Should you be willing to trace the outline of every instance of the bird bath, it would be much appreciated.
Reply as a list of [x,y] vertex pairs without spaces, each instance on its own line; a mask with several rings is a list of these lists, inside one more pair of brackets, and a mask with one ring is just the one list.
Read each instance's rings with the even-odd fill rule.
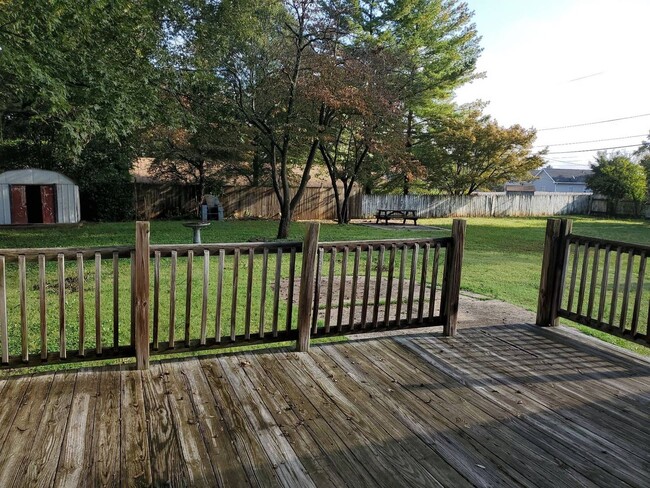
[[193,229],[193,244],[201,244],[201,229],[202,229],[210,225],[210,222],[186,222],[182,225],[189,228]]

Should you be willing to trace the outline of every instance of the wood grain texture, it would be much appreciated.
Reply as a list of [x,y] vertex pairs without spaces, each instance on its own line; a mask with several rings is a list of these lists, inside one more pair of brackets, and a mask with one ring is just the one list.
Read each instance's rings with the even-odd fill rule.
[[6,365],[9,361],[8,327],[7,295],[6,280],[6,267],[4,255],[0,255],[0,339],[2,350],[2,363]]
[[84,284],[85,286],[84,263],[83,254],[79,253],[77,255],[77,275],[78,297],[78,344],[79,342],[78,354],[81,358],[85,356],[85,335],[86,330],[85,319],[85,303]]
[[203,267],[202,290],[201,312],[200,335],[200,345],[205,345],[207,338],[207,329],[208,307],[209,287],[210,265],[210,252],[205,249],[203,256]]
[[190,335],[191,331],[192,299],[193,271],[193,263],[194,251],[190,250],[187,255],[186,287],[185,306],[184,338],[185,345],[188,347],[190,343],[191,337]]
[[258,334],[259,338],[263,338],[265,333],[266,311],[266,298],[268,278],[268,249],[264,249],[263,254],[262,263],[261,286],[260,296],[259,317],[259,330]]
[[215,339],[217,343],[221,343],[222,331],[222,300],[224,276],[225,260],[225,252],[221,249],[219,252],[219,257],[217,273],[216,305],[215,314]]
[[169,347],[174,349],[175,345],[176,310],[176,298],[177,264],[177,253],[172,250],[170,264],[170,290],[169,294],[170,298],[169,303],[170,303],[169,312]]
[[[41,350],[40,354],[41,360],[46,360],[48,355],[47,332],[47,318],[46,281],[46,263],[44,255],[39,255],[38,259],[39,275],[39,308],[40,330],[40,342]],[[0,295],[0,301],[3,299]]]
[[65,260],[63,255],[59,254],[57,257],[57,267],[58,289],[59,327],[59,355],[61,359],[67,359],[66,320],[65,297],[66,293],[65,288]]
[[113,324],[113,347],[116,352],[119,347],[119,253],[113,253]]
[[251,249],[248,250],[247,275],[246,290],[246,299],[245,318],[244,322],[245,330],[244,332],[246,341],[250,339],[251,329],[252,298],[253,298],[252,290],[254,275],[254,251]]
[[308,352],[310,344],[311,320],[311,316],[314,297],[315,279],[316,269],[315,269],[318,250],[318,243],[320,228],[320,224],[310,224],[307,230],[303,244],[303,249],[300,282],[298,308],[298,338],[296,346],[297,351],[302,352]]
[[154,288],[153,305],[152,344],[153,350],[158,350],[159,346],[160,312],[160,284],[161,258],[160,253],[156,251],[154,254]]
[[135,318],[135,336],[134,341],[135,347],[136,365],[137,369],[142,370],[148,369],[149,363],[150,342],[149,325],[150,287],[150,275],[149,271],[150,263],[149,240],[149,222],[136,222],[136,246],[134,267],[135,271],[135,296],[134,300]]
[[101,355],[103,346],[102,341],[103,341],[102,332],[101,309],[101,296],[102,268],[101,264],[102,260],[101,254],[97,253],[95,255],[95,267],[94,276],[95,280],[94,287],[94,299],[95,311],[94,315],[95,329],[95,343],[96,345],[95,350],[97,355]]

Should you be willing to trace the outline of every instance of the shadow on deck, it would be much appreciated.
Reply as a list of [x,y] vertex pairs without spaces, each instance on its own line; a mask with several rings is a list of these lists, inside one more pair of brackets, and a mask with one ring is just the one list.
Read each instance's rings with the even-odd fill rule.
[[396,336],[387,335],[313,346],[310,355],[281,351],[260,351],[153,363],[149,371],[105,368],[3,379],[0,397],[0,486],[162,485],[185,486],[434,486],[647,486],[650,466],[650,364],[637,356],[561,329],[550,330],[524,325],[465,328],[454,338],[420,331]]

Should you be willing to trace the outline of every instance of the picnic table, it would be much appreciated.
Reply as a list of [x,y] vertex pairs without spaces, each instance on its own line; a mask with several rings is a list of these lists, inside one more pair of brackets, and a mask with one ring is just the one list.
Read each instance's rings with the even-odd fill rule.
[[403,210],[397,209],[378,209],[376,215],[376,223],[379,224],[380,220],[384,220],[386,225],[390,219],[401,219],[405,225],[407,220],[413,220],[415,226],[419,217],[418,217],[415,209],[410,209]]

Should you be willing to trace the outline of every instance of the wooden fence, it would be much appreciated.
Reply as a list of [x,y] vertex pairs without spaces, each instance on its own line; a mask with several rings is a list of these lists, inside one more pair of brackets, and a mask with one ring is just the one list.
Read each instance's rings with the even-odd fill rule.
[[650,320],[648,290],[648,281],[646,277],[646,263],[650,247],[572,234],[572,220],[549,219],[547,226],[538,304],[537,325],[559,325],[559,319],[563,318],[646,345],[650,345]]
[[367,331],[380,328],[442,325],[446,334],[455,334],[465,229],[465,221],[454,221],[452,237],[350,242],[318,242],[318,224],[311,224],[303,242],[184,245],[149,245],[149,222],[136,223],[136,247],[62,249],[58,248],[0,250],[0,347],[4,366],[42,365],[55,362],[135,356],[138,368],[147,368],[150,354],[172,353],[207,348],[297,339],[299,350],[308,350],[311,336]]
[[553,193],[529,195],[508,195],[499,193],[463,196],[431,195],[363,195],[360,215],[352,214],[356,217],[372,218],[378,209],[413,209],[422,218],[461,217],[504,217],[557,215],[570,214],[577,215],[590,213],[590,195],[580,194],[557,194]]
[[[201,197],[197,185],[150,184],[137,183],[134,187],[134,205],[136,217],[142,220],[179,216],[196,213]],[[280,215],[280,208],[273,189],[269,187],[250,187],[234,186],[224,188],[223,194],[219,197],[226,217],[278,219]],[[336,220],[336,205],[332,188],[326,187],[307,187],[293,214],[295,220]],[[356,190],[351,197],[350,203],[352,215],[360,215],[362,194]]]

